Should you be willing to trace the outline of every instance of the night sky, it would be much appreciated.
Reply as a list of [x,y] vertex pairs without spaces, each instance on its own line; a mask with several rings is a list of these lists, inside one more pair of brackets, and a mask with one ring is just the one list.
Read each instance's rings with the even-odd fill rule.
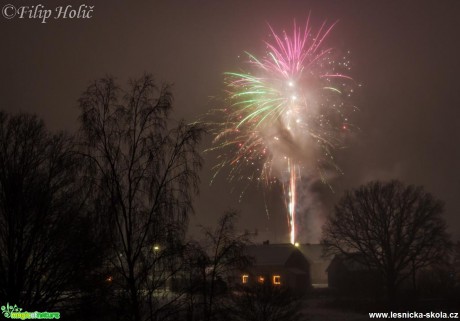
[[[445,217],[454,239],[459,239],[460,233],[460,1],[328,1],[229,1],[105,1],[77,2],[79,1],[46,2],[46,7],[53,9],[58,5],[71,4],[76,7],[83,3],[95,6],[92,19],[50,20],[44,25],[37,19],[5,19],[0,15],[1,57],[1,109],[11,112],[19,111],[39,114],[52,130],[64,129],[73,132],[78,128],[77,100],[90,81],[107,74],[115,76],[123,84],[129,79],[151,71],[159,82],[174,83],[175,117],[193,121],[211,109],[223,94],[223,72],[237,70],[241,64],[239,57],[244,51],[263,52],[262,40],[268,36],[267,22],[279,29],[291,27],[293,18],[302,23],[311,11],[312,26],[319,26],[322,21],[339,21],[327,41],[328,46],[351,52],[352,69],[351,76],[363,85],[353,99],[360,111],[353,115],[353,121],[360,129],[356,136],[347,142],[347,148],[336,152],[337,162],[345,173],[329,181],[335,192],[322,184],[314,184],[309,194],[314,204],[300,241],[318,241],[321,223],[343,191],[374,179],[399,179],[406,183],[421,185],[446,203]],[[261,188],[250,186],[239,203],[240,187],[229,183],[221,175],[210,188],[211,167],[215,161],[208,155],[204,155],[206,163],[201,176],[202,181],[201,192],[195,203],[196,214],[191,218],[191,234],[197,236],[197,224],[212,225],[223,211],[232,207],[241,211],[240,228],[259,231],[259,239],[287,242],[287,225],[279,191],[275,188],[265,193],[266,203]],[[38,5],[38,0],[21,1],[21,5]],[[211,139],[207,137],[202,147],[206,149]],[[269,220],[264,206],[269,208]]]

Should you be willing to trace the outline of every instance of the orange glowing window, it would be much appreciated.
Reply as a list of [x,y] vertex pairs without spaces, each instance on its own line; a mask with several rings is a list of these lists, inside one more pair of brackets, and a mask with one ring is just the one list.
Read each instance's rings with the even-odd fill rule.
[[274,275],[273,278],[273,284],[276,285],[280,285],[281,283],[280,279],[282,278],[278,275]]
[[258,278],[258,282],[260,283],[264,283],[265,279],[263,276],[259,276]]
[[242,282],[243,284],[247,284],[248,282],[248,280],[249,276],[247,275],[242,275]]

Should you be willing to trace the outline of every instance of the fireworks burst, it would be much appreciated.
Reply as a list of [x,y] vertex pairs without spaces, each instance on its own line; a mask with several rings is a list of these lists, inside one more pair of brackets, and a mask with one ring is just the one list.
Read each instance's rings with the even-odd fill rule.
[[[338,57],[332,48],[324,48],[324,42],[334,26],[325,23],[314,33],[307,20],[305,28],[298,27],[294,21],[292,34],[284,33],[278,34],[270,27],[270,39],[265,42],[266,54],[260,58],[246,52],[248,59],[245,71],[225,73],[228,106],[224,109],[217,110],[222,121],[215,123],[214,150],[220,151],[216,174],[223,168],[230,168],[229,179],[246,178],[250,181],[262,181],[268,184],[278,181],[282,183],[285,196],[291,244],[296,242],[296,216],[297,186],[303,175],[318,176],[325,182],[325,172],[332,167],[338,170],[331,153],[343,144],[343,138],[350,129],[346,110],[348,106],[345,102],[353,92],[354,82],[346,73],[351,69],[346,57]],[[250,175],[241,175],[249,170]]]

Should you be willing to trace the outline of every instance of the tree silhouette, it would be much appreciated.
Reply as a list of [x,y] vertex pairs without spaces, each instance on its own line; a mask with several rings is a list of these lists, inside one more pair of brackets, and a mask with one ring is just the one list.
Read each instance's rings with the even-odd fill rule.
[[144,308],[148,306],[152,319],[166,299],[158,294],[174,273],[177,253],[181,249],[188,216],[192,209],[192,197],[198,186],[198,171],[201,167],[201,158],[196,150],[202,134],[202,128],[197,124],[174,123],[169,116],[172,109],[172,95],[169,86],[157,86],[149,74],[138,79],[131,81],[125,91],[117,86],[113,78],[107,77],[96,81],[88,87],[79,100],[81,112],[81,152],[90,160],[89,177],[93,177],[95,204],[108,233],[112,252],[109,262],[118,271],[113,281],[125,290],[128,316],[133,320],[140,320],[147,313]]
[[425,267],[445,259],[450,243],[446,230],[446,225],[441,215],[443,211],[443,203],[435,198],[421,187],[407,186],[398,181],[393,181],[386,183],[375,181],[350,192],[346,192],[335,208],[335,216],[329,218],[324,227],[322,241],[328,254],[341,254],[351,258],[351,254],[361,254],[352,256],[370,268],[381,272],[386,284],[388,298],[392,300],[398,287],[404,279],[408,278],[421,268]]
[[53,135],[47,131],[42,121],[34,116],[23,114],[11,116],[0,111],[0,301],[13,303],[31,309],[49,309],[72,298],[79,287],[78,281],[82,279],[89,269],[94,267],[94,253],[87,221],[82,214],[85,198],[83,181],[79,179],[81,161],[73,151],[72,139],[62,133]]
[[188,263],[186,278],[187,298],[187,320],[198,320],[202,321],[215,320],[221,320],[228,311],[225,303],[235,284],[234,279],[237,272],[249,265],[250,261],[249,257],[245,253],[244,249],[249,243],[249,236],[248,232],[238,233],[236,229],[235,224],[238,214],[234,211],[228,211],[221,216],[215,229],[211,229],[207,227],[202,227],[202,233],[204,237],[200,243],[190,241],[186,259]]
[[245,254],[244,249],[249,243],[249,234],[246,232],[242,234],[238,234],[236,230],[235,223],[238,214],[234,211],[228,211],[220,217],[217,227],[213,230],[203,227],[205,252],[208,253],[207,265],[203,266],[204,270],[202,274],[204,285],[202,289],[204,308],[204,320],[213,320],[222,310],[223,305],[221,300],[219,300],[222,295],[222,285],[225,284],[225,287],[231,286],[234,281],[235,272],[241,270],[249,265],[250,261],[249,257]]

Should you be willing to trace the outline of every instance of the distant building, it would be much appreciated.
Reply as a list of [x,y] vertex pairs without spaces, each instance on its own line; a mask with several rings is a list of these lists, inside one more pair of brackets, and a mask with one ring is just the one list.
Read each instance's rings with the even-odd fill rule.
[[328,276],[327,269],[330,263],[332,258],[323,256],[323,245],[319,244],[311,244],[308,243],[304,244],[298,244],[298,248],[302,253],[306,257],[310,264],[310,276],[313,287],[328,287]]
[[269,282],[274,285],[286,286],[296,293],[305,293],[311,288],[310,269],[310,264],[306,258],[298,248],[291,244],[270,244],[265,241],[263,245],[256,245],[248,246],[246,250],[247,255],[253,258],[253,264],[247,270],[243,271],[240,276],[240,283],[249,285],[255,282],[261,282],[259,283]]
[[378,271],[371,269],[366,265],[364,264],[360,254],[356,253],[345,256],[343,255],[336,255],[327,268],[328,280],[329,288],[334,289],[340,294],[359,296],[378,296],[382,291],[383,286],[381,277]]

